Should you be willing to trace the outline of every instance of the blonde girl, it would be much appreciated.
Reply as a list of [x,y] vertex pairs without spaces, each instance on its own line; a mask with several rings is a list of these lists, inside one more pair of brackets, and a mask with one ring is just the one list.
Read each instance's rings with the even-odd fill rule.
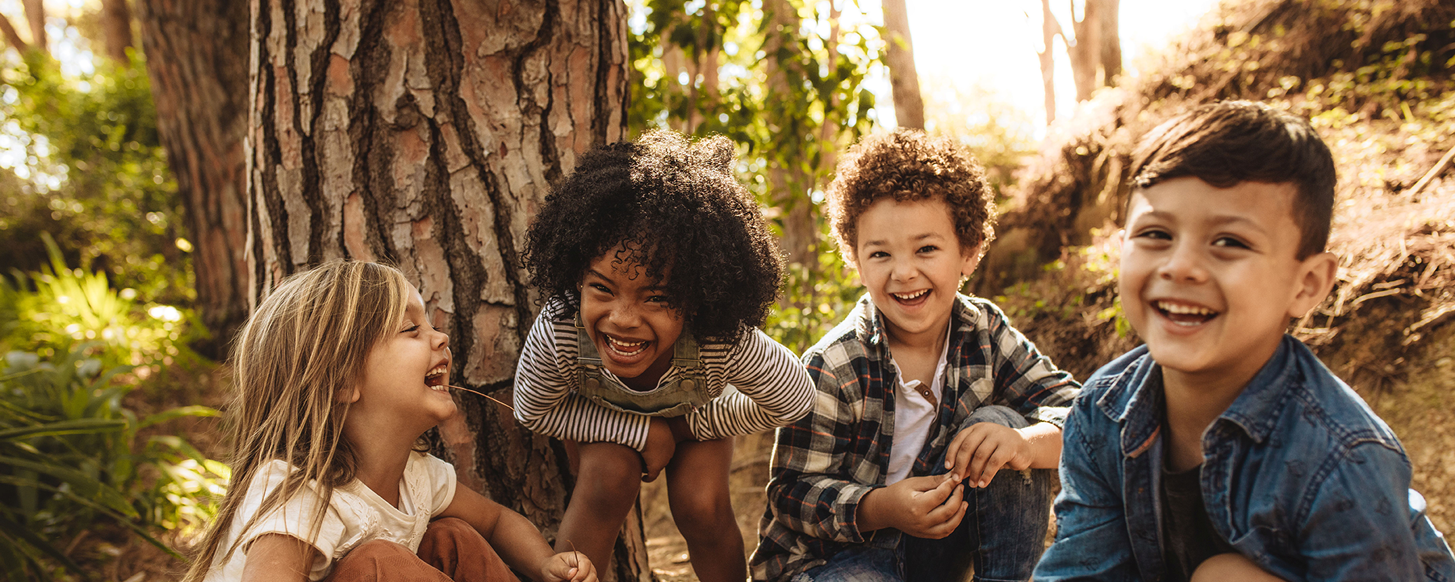
[[420,295],[396,269],[372,263],[331,262],[289,278],[259,305],[236,341],[233,356],[237,393],[231,406],[234,453],[232,485],[185,578],[187,582],[303,580],[516,580],[509,567],[536,581],[596,581],[593,564],[575,552],[554,553],[531,522],[468,488],[458,487],[452,466],[416,448],[419,436],[456,412],[447,382],[451,363],[447,336],[429,324]]

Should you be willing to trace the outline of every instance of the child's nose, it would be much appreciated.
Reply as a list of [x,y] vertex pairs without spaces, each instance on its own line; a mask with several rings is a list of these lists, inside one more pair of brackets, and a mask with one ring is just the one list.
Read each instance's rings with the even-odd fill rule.
[[898,260],[893,265],[891,273],[891,277],[897,281],[906,281],[914,279],[917,274],[917,270],[911,261],[903,260]]
[[619,305],[612,308],[609,313],[609,320],[613,325],[624,328],[630,328],[635,327],[640,321],[640,312],[632,305]]
[[1193,245],[1184,243],[1175,245],[1167,259],[1160,267],[1159,274],[1162,278],[1179,282],[1200,282],[1207,279],[1207,273],[1200,251]]

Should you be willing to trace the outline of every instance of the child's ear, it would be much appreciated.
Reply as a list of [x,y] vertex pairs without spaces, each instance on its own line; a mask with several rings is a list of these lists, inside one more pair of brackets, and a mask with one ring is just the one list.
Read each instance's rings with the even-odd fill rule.
[[344,404],[356,402],[360,396],[360,391],[355,387],[346,387],[339,390],[336,394],[335,400],[336,404]]
[[1296,289],[1287,314],[1289,318],[1301,318],[1324,300],[1334,284],[1338,266],[1338,260],[1334,254],[1327,252],[1321,252],[1308,257],[1300,262],[1298,278],[1295,282]]
[[967,249],[962,249],[962,259],[961,274],[962,278],[966,278],[970,277],[978,266],[982,255],[980,252],[984,245],[983,241],[974,247]]

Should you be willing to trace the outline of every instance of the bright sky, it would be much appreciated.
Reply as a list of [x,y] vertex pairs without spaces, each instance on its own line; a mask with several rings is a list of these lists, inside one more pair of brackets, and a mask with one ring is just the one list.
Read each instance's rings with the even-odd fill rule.
[[[988,88],[1028,113],[1037,126],[1036,137],[1043,135],[1044,97],[1037,53],[1041,40],[1041,5],[1039,0],[907,0],[916,67],[923,87],[937,81],[950,83],[963,88],[977,85]],[[1216,0],[1121,0],[1119,14],[1124,68],[1134,70],[1143,53],[1160,50],[1177,34],[1186,31],[1215,6]],[[1054,52],[1058,117],[1069,115],[1075,106],[1074,84],[1066,53],[1058,38]],[[1052,9],[1064,30],[1071,31],[1069,0],[1051,0]],[[891,103],[886,86],[881,103]],[[871,13],[877,8],[863,3],[864,10]]]

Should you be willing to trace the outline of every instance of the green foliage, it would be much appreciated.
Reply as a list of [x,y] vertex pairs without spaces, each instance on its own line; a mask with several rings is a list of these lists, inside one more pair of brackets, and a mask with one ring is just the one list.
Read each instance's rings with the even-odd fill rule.
[[163,434],[148,436],[158,424],[187,416],[216,416],[216,410],[192,405],[141,417],[123,405],[123,398],[167,365],[181,365],[196,358],[185,348],[191,315],[186,309],[138,301],[135,289],[115,290],[104,273],[69,268],[53,239],[41,233],[50,261],[35,274],[15,273],[14,281],[0,278],[0,350],[10,350],[0,368],[0,506],[0,563],[12,579],[82,572],[72,559],[54,545],[94,526],[97,520],[116,524],[171,552],[151,534],[158,529],[187,529],[211,519],[228,467],[205,457],[183,438]]
[[109,286],[106,274],[69,268],[55,242],[43,232],[41,237],[49,253],[50,263],[33,275],[15,274],[16,286],[0,278],[0,293],[11,307],[10,314],[0,313],[0,345],[32,351],[49,358],[71,351],[78,342],[90,342],[92,357],[108,368],[121,365],[138,366],[141,376],[159,372],[159,366],[192,361],[196,358],[185,346],[199,326],[190,311],[163,304],[137,302],[137,290],[129,288],[118,291]]
[[116,523],[181,559],[180,555],[151,535],[154,528],[196,525],[211,517],[210,507],[227,475],[226,467],[205,457],[179,437],[157,436],[142,440],[138,431],[183,416],[215,416],[216,410],[199,406],[178,408],[141,418],[122,405],[122,398],[136,386],[114,383],[129,367],[105,368],[101,361],[89,355],[98,346],[83,341],[48,361],[28,352],[8,352],[0,369],[0,562],[10,579],[48,578],[55,572],[84,572],[57,544],[95,527],[98,521]]
[[816,246],[818,270],[811,269],[800,263],[793,263],[788,268],[783,307],[772,312],[763,328],[766,334],[800,355],[845,318],[864,291],[851,267],[833,247],[827,232],[823,232]]
[[61,64],[43,52],[31,51],[19,62],[0,63],[0,115],[7,120],[0,128],[0,147],[8,158],[21,158],[0,181],[0,269],[30,271],[47,262],[46,250],[38,243],[40,232],[51,232],[62,239],[73,254],[68,257],[89,268],[104,271],[121,286],[136,289],[141,295],[170,303],[185,303],[194,297],[186,255],[182,248],[181,205],[162,150],[144,61],[138,52],[129,67],[119,67],[107,59],[96,59],[93,71],[63,72]]

